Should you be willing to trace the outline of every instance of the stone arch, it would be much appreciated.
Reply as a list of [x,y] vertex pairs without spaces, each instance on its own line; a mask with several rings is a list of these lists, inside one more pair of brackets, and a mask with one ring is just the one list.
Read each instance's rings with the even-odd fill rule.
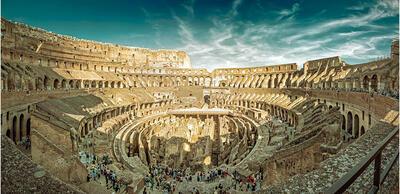
[[347,132],[350,134],[352,134],[353,128],[353,116],[351,112],[349,111],[347,114]]
[[46,75],[43,82],[44,86],[44,88],[46,91],[49,87],[49,79]]
[[272,87],[272,82],[271,78],[269,78],[267,83],[267,87],[270,88]]
[[122,85],[121,81],[120,80],[118,83],[117,81],[117,88],[123,88],[121,87]]
[[19,136],[18,138],[20,142],[22,139],[22,137],[24,133],[23,131],[25,130],[23,128],[24,124],[24,114],[21,114],[19,118]]
[[53,83],[54,83],[53,86],[54,89],[58,89],[59,87],[59,80],[57,79],[55,79]]
[[113,80],[110,85],[111,88],[115,88],[115,82]]
[[371,79],[370,82],[370,84],[371,90],[376,91],[377,91],[378,83],[378,78],[376,74],[374,74]]
[[97,87],[102,88],[103,88],[103,81],[99,81],[99,86]]
[[38,77],[36,83],[36,89],[43,89],[44,85],[43,84],[43,79],[40,77]]
[[360,136],[361,136],[365,133],[365,129],[364,126],[361,126],[360,132]]
[[30,79],[26,79],[26,88],[31,91],[34,90],[34,85],[32,80]]
[[81,80],[77,80],[75,83],[76,88],[79,89],[81,88]]
[[83,82],[84,84],[84,88],[89,88],[91,84],[92,83],[88,80],[84,80]]
[[70,80],[69,83],[69,88],[74,88],[74,84],[73,80]]
[[32,119],[28,118],[26,124],[26,136],[29,136],[30,138],[31,130],[31,120]]
[[368,75],[364,76],[363,81],[363,85],[362,83],[363,89],[364,89],[368,90],[369,88],[369,84],[370,80],[368,76],[366,76]]
[[274,79],[274,88],[278,88],[279,87],[278,84],[278,76],[276,75]]
[[96,81],[93,80],[91,83],[91,88],[96,88]]
[[346,129],[346,119],[344,115],[342,115],[342,118],[341,127],[344,132]]
[[359,133],[359,117],[356,113],[354,116],[354,122],[353,120],[354,124],[353,128],[354,133],[353,133],[356,139],[357,137],[358,139]]
[[17,116],[15,116],[13,117],[12,126],[12,133],[11,131],[12,135],[12,139],[15,143],[16,141],[17,126]]
[[89,133],[88,128],[88,124],[86,121],[84,125],[85,135],[87,135]]
[[67,88],[67,83],[66,85],[67,82],[64,78],[61,82],[61,86],[64,90],[65,89]]
[[104,86],[106,88],[110,87],[109,86],[109,82],[107,81],[105,81]]
[[81,137],[84,137],[85,136],[84,131],[81,125],[80,127],[80,131]]

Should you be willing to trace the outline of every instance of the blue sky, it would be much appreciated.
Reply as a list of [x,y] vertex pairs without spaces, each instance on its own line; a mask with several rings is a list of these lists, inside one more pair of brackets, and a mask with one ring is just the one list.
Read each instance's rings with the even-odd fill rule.
[[177,49],[186,51],[190,56],[194,67],[212,69],[220,67],[243,67],[278,64],[295,62],[301,65],[308,60],[339,55],[348,63],[361,63],[389,54],[391,39],[398,36],[399,20],[398,10],[399,6],[397,0],[280,0],[273,1],[255,0],[235,0],[231,1],[223,0],[137,0],[106,1],[96,0],[38,0],[34,1],[18,0],[2,0],[1,13],[2,17],[42,28],[54,32],[73,36],[81,38],[130,46],[145,47],[155,49]]

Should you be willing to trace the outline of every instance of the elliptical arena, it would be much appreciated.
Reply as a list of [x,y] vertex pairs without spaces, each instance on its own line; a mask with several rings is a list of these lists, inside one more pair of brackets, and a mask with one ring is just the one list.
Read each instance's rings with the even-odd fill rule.
[[[320,193],[326,191],[369,156],[381,142],[387,141],[379,159],[382,171],[389,170],[379,188],[384,192],[398,191],[398,94],[399,80],[398,39],[392,42],[390,57],[361,64],[348,64],[338,56],[307,61],[300,70],[297,63],[272,65],[248,68],[229,68],[212,70],[191,68],[190,57],[183,51],[136,48],[84,40],[57,34],[2,19],[1,76],[2,192],[9,193],[109,193],[118,186],[118,193],[161,193],[173,190],[177,193],[244,193],[248,192],[269,193]],[[372,163],[346,190],[351,193],[368,191],[373,184],[374,168]]]

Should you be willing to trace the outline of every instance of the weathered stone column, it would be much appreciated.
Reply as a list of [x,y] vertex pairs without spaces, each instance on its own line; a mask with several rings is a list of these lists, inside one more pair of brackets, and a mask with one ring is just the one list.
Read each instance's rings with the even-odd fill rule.
[[218,166],[219,162],[220,146],[220,123],[219,118],[217,115],[213,115],[215,116],[212,116],[215,123],[214,134],[212,138],[213,141],[212,146],[212,152],[211,161],[213,165]]

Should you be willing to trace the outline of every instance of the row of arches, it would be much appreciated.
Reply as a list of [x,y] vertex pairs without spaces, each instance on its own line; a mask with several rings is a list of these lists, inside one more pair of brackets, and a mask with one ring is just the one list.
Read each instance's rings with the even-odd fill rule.
[[294,76],[290,73],[283,73],[279,74],[267,74],[265,75],[263,74],[247,76],[247,75],[238,76],[228,75],[226,80],[224,76],[216,78],[214,84],[220,86],[218,87],[223,87],[246,88],[276,88],[289,87],[290,85],[290,79]]
[[23,114],[18,115],[20,116],[15,115],[12,119],[12,122],[10,128],[8,128],[6,132],[6,136],[11,139],[12,139],[13,142],[17,143],[21,141],[22,141],[23,137],[27,137],[31,135],[31,120],[28,116],[28,118]]
[[362,88],[366,90],[375,91],[379,90],[378,89],[378,76],[375,74],[371,76],[371,78],[367,75],[366,75],[363,77]]
[[163,110],[171,110],[172,100],[165,101],[161,101],[148,103],[143,103],[135,105],[131,105],[123,106],[101,112],[91,118],[86,119],[81,121],[78,132],[82,138],[87,135],[94,129],[101,126],[105,121],[111,118],[114,118],[120,115],[124,114],[128,112],[132,113],[133,116],[143,116],[150,115],[154,114]]
[[107,81],[99,80],[101,81],[93,80],[71,80],[55,78],[51,78],[44,76],[45,78],[39,77],[34,80],[27,79],[23,81],[24,82],[8,78],[2,78],[2,90],[10,91],[19,90],[27,90],[31,91],[36,89],[37,90],[47,90],[68,89],[72,89],[95,88],[124,88],[127,86],[121,81]]
[[79,134],[83,137],[87,135],[91,131],[96,128],[100,126],[107,120],[111,118],[113,118],[128,112],[131,111],[134,115],[135,113],[135,106],[133,105],[127,105],[129,106],[124,106],[105,111],[102,112],[96,115],[91,118],[83,120],[79,128]]
[[[345,80],[327,81],[321,81],[316,83],[315,84],[313,80],[306,81],[304,84],[305,87],[319,89],[339,89],[354,90],[373,91],[377,91],[380,89],[384,89],[384,82],[380,81],[378,75],[374,74],[370,76],[366,75],[360,78],[349,78]],[[391,82],[387,84],[388,88],[394,88],[395,84],[391,83],[394,81],[386,80]],[[302,85],[297,86],[293,85],[292,87],[302,87]]]
[[342,115],[342,120],[341,127],[343,131],[348,133],[352,138],[358,138],[364,134],[365,134],[365,128],[362,124],[360,127],[360,119],[358,115],[359,114],[354,114],[350,111],[348,111],[346,116],[344,115]]
[[131,87],[159,87],[192,86],[204,86],[209,87],[211,86],[212,78],[210,77],[200,77],[194,76],[196,77],[188,76],[184,75],[184,76],[163,76],[135,75],[137,76],[131,75],[124,75],[123,79],[126,81],[130,88]]

